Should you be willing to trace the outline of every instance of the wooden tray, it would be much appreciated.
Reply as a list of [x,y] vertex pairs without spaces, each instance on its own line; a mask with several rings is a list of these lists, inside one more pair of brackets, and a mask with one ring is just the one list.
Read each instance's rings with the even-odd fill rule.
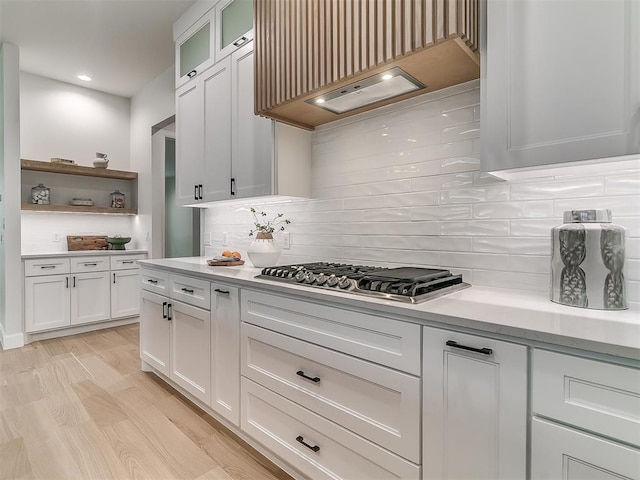
[[207,260],[207,264],[210,266],[237,266],[245,264],[244,260],[234,261],[221,261]]
[[67,238],[67,243],[68,251],[97,250],[108,250],[108,244],[105,236],[77,235],[69,235]]

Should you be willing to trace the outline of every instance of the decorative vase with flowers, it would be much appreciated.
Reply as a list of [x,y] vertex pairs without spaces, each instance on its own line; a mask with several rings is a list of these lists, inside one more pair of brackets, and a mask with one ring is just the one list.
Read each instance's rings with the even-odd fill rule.
[[283,213],[278,213],[271,220],[267,219],[268,215],[265,211],[257,211],[252,207],[250,210],[253,215],[254,221],[254,228],[249,232],[250,237],[255,235],[255,239],[247,250],[247,254],[253,265],[260,268],[275,265],[281,254],[282,248],[273,237],[273,234],[276,230],[281,231],[285,231],[285,225],[292,223],[287,219],[285,219]]

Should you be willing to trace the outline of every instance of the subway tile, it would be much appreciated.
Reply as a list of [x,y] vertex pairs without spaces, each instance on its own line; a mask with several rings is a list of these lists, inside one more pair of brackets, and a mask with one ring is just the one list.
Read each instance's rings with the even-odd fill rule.
[[627,299],[630,302],[640,303],[640,282],[636,281],[627,281],[626,286]]
[[626,247],[625,250],[625,258],[640,260],[640,238],[630,238],[627,233],[625,240]]
[[458,172],[477,171],[480,167],[480,160],[479,155],[469,155],[465,156],[455,157],[445,159],[441,161],[441,166],[440,173],[449,173]]
[[486,254],[459,252],[441,252],[440,259],[443,265],[446,265],[452,267],[460,267],[474,269],[489,269],[493,268],[497,265],[505,265],[509,260],[508,255],[492,254]]
[[341,210],[343,206],[343,199],[334,199],[332,200],[310,200],[307,204],[309,212],[324,211],[330,211]]
[[480,89],[475,89],[440,99],[441,112],[446,112],[457,109],[478,105],[480,104]]
[[474,218],[484,219],[497,218],[515,219],[516,218],[547,218],[553,216],[553,202],[549,200],[547,201],[506,202],[498,203],[484,202],[473,206]]
[[[388,208],[425,206],[430,205],[438,205],[439,200],[439,196],[438,192],[416,192],[410,193],[389,195],[377,198],[384,198],[384,206]],[[370,206],[367,208],[374,208]]]
[[603,179],[599,177],[591,178],[567,180],[549,180],[532,182],[514,183],[511,186],[511,200],[532,200],[543,199],[568,198],[601,197],[604,193],[604,183]]
[[380,209],[384,208],[386,203],[386,197],[381,195],[379,196],[371,196],[361,197],[347,198],[343,200],[343,206],[344,210],[363,209],[372,209],[370,208]]
[[473,174],[469,172],[463,172],[465,173],[450,174],[416,178],[411,179],[411,191],[427,191],[447,189],[453,189],[472,186],[473,180]]
[[548,255],[542,255],[538,256],[532,255],[509,255],[508,270],[512,272],[519,272],[539,274],[550,274],[550,254]]
[[546,255],[550,253],[550,235],[549,238],[510,237],[482,238],[473,238],[473,250],[477,252],[490,253],[502,253],[515,254],[517,253],[529,255]]
[[636,237],[640,237],[640,216],[630,217],[619,217],[613,216],[613,223],[618,224],[626,228],[626,238]]
[[508,236],[509,232],[509,220],[471,220],[469,221],[446,221],[440,222],[440,234],[446,236],[450,235],[459,236]]
[[442,205],[440,206],[421,206],[411,208],[411,218],[414,220],[453,220],[472,219],[472,207],[469,205]]
[[473,285],[512,289],[529,291],[548,292],[550,288],[550,275],[503,271],[483,270],[473,270],[472,281]]
[[440,139],[440,143],[446,143],[477,138],[480,134],[480,127],[479,122],[473,122],[467,124],[448,127],[444,127],[441,132]]
[[476,188],[452,189],[441,192],[440,197],[440,204],[459,203],[473,203],[491,201],[505,201],[509,200],[509,185],[505,185],[489,186],[488,187]]
[[553,218],[551,219],[516,219],[510,220],[510,230],[511,236],[518,237],[518,236],[531,237],[545,237],[550,238],[552,228],[562,224],[562,220]]
[[440,126],[441,128],[464,124],[470,123],[474,123],[474,106],[469,107],[447,111],[440,114]]
[[[631,172],[621,175],[616,175],[605,177],[605,191],[607,195],[640,195],[640,172]],[[640,205],[637,206],[640,210]]]
[[640,260],[627,259],[625,262],[624,269],[625,278],[629,281],[640,281]]
[[562,216],[563,212],[568,210],[587,209],[609,209],[612,213],[614,221],[617,217],[624,216],[631,216],[638,215],[640,208],[640,195],[635,195],[631,196],[616,196],[572,199],[554,200],[554,211],[556,216]]

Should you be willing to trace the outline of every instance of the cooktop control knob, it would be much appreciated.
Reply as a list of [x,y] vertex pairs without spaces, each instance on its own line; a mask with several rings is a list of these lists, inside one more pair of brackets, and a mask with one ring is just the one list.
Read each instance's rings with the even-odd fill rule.
[[304,283],[311,284],[315,281],[315,276],[313,272],[306,272],[304,279]]
[[331,274],[327,280],[326,283],[327,286],[331,287],[335,287],[338,283],[339,279],[337,278],[335,274]]
[[320,273],[316,275],[315,281],[317,285],[322,285],[326,283],[327,281],[327,277],[324,273]]
[[348,277],[346,276],[341,276],[338,282],[338,287],[342,289],[346,289],[350,287],[351,283]]
[[300,270],[296,273],[295,278],[295,280],[300,283],[304,282],[306,273],[304,270]]

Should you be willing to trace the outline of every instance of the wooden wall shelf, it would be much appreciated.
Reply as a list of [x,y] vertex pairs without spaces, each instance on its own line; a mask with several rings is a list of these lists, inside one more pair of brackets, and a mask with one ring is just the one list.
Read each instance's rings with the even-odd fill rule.
[[137,172],[133,172],[117,170],[101,169],[90,167],[62,164],[23,159],[21,161],[21,169],[25,170],[72,175],[77,175],[104,178],[126,180],[136,180],[138,176]]
[[66,212],[79,213],[102,214],[125,215],[137,215],[137,209],[88,206],[58,205],[25,204],[22,204],[21,209],[28,211],[53,212]]

